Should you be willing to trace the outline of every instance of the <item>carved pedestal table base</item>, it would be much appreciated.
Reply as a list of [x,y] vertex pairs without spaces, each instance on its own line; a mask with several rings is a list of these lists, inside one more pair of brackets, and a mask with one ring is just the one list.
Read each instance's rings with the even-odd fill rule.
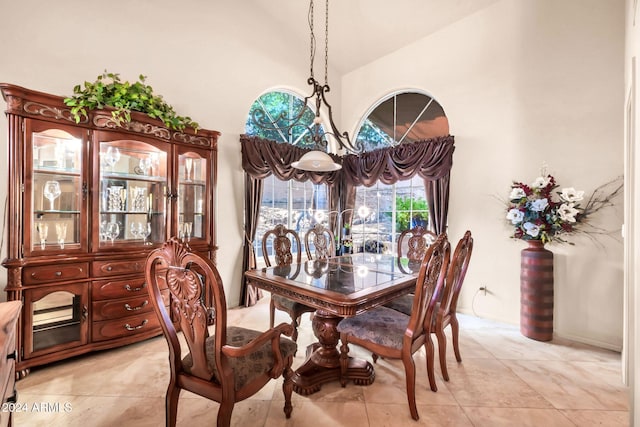
[[[321,310],[317,310],[313,318],[312,323],[313,331],[319,342],[311,345],[307,348],[307,359],[296,371],[293,377],[294,391],[302,395],[309,395],[320,390],[322,384],[331,381],[339,381],[341,377],[339,343],[339,334],[337,330],[337,325],[342,318]],[[373,366],[367,361],[350,357],[346,377],[358,385],[369,385],[373,383],[375,376]]]

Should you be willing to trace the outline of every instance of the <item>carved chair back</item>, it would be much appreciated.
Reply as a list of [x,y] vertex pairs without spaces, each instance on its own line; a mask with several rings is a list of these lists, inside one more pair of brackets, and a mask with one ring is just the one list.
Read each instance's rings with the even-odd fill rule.
[[262,248],[264,260],[267,267],[271,267],[272,263],[269,258],[268,249],[268,243],[269,239],[273,239],[274,262],[274,266],[283,266],[301,262],[301,242],[298,234],[293,230],[288,228],[282,224],[277,224],[274,228],[265,232],[262,241]]
[[[334,235],[331,230],[318,223],[317,223],[305,233],[305,247],[307,256],[309,260],[318,260],[330,258],[335,255],[335,244]],[[315,249],[315,256],[312,255],[311,250],[311,242]]]

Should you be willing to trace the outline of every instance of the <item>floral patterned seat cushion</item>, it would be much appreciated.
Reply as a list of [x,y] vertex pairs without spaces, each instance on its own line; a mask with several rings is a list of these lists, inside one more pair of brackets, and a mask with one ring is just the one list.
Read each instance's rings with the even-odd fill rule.
[[400,312],[384,306],[380,306],[353,317],[344,319],[338,324],[337,328],[340,333],[346,333],[355,337],[388,347],[398,349],[402,349],[404,334],[407,328],[410,317]]
[[278,306],[283,307],[287,312],[292,313],[301,309],[306,310],[313,310],[312,308],[303,304],[294,301],[288,298],[276,294],[272,294],[271,298],[273,299],[274,303]]
[[[254,352],[246,356],[240,357],[230,357],[229,362],[233,370],[235,377],[235,384],[236,390],[240,389],[245,385],[258,376],[270,370],[274,363],[274,359],[270,340]],[[239,327],[232,326],[227,328],[227,345],[239,347],[245,345],[263,333],[262,332]],[[208,364],[210,369],[217,378],[218,376],[215,363],[216,352],[215,351],[215,336],[210,336],[206,341],[206,351]],[[280,338],[280,348],[284,358],[294,355],[297,349],[296,343],[287,338]],[[189,373],[193,363],[191,354],[187,354],[182,361],[185,372]]]

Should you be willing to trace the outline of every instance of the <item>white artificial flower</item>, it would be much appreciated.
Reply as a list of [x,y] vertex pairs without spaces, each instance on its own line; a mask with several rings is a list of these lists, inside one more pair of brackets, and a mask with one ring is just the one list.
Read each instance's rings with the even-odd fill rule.
[[562,204],[558,210],[558,213],[562,221],[574,223],[576,221],[575,216],[580,212],[575,208],[573,203],[564,204]]
[[506,218],[511,221],[514,225],[521,223],[524,217],[524,213],[517,209],[514,208],[508,211]]
[[536,179],[531,186],[533,188],[537,189],[541,189],[547,186],[550,182],[550,178],[548,177],[542,177],[543,176],[536,178]]
[[539,226],[536,225],[530,222],[525,222],[524,227],[526,231],[526,233],[532,237],[537,237],[539,234],[540,230]]
[[545,210],[548,205],[548,201],[547,197],[542,199],[538,199],[531,202],[530,206],[531,210],[538,212],[541,212]]
[[561,193],[560,196],[563,201],[570,202],[577,202],[583,200],[584,192],[585,191],[578,191],[576,190],[572,187],[568,188],[563,188]]
[[525,191],[521,188],[517,187],[518,188],[513,188],[510,194],[509,198],[510,200],[519,199],[526,197],[526,195]]

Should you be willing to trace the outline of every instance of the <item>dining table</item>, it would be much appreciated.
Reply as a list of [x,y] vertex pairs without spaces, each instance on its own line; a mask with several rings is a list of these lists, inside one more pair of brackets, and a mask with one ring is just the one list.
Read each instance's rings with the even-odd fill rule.
[[[341,379],[338,323],[344,318],[353,316],[413,291],[416,283],[417,271],[406,268],[406,260],[385,254],[358,253],[351,255],[345,255],[319,260],[311,260],[288,265],[254,269],[245,272],[248,283],[258,288],[316,308],[312,321],[312,328],[317,341],[308,346],[304,363],[295,370],[293,378],[295,392],[302,395],[309,395],[318,391],[324,383]],[[359,385],[368,385],[374,382],[375,376],[373,365],[365,360],[349,356],[346,378]]]

